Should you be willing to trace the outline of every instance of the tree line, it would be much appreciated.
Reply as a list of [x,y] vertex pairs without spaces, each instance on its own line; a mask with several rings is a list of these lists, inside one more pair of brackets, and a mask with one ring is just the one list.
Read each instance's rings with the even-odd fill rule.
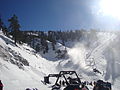
[[[44,51],[43,52],[43,53],[47,53],[49,49],[49,48],[48,44],[51,43],[52,49],[55,50],[56,50],[56,46],[55,48],[57,42],[58,42],[65,46],[66,42],[71,41],[79,41],[79,42],[83,40],[87,40],[88,44],[88,46],[92,39],[94,38],[95,40],[96,36],[96,30],[92,30],[89,32],[86,30],[75,30],[59,31],[61,30],[57,31],[54,31],[50,30],[46,32],[47,31],[38,31],[30,30],[32,31],[28,30],[20,30],[21,26],[19,23],[18,17],[14,14],[11,18],[8,19],[9,24],[10,23],[8,27],[7,28],[0,17],[0,30],[2,30],[4,34],[8,37],[12,38],[14,40],[15,46],[17,43],[21,44],[26,43],[36,50],[36,52]],[[92,38],[90,41],[89,39],[92,37]],[[92,35],[91,33],[92,31]]]

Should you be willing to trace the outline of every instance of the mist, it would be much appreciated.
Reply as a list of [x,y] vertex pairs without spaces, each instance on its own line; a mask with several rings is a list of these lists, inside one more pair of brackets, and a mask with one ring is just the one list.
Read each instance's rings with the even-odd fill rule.
[[116,78],[120,76],[120,71],[119,73],[120,65],[120,57],[119,52],[120,54],[120,48],[119,43],[120,45],[120,40],[119,39],[120,37],[117,33],[116,35],[116,39],[115,37],[114,41],[111,42],[108,47],[106,47],[105,51],[104,49],[104,54],[107,64],[106,69],[106,73],[104,79],[105,77],[105,81],[106,80],[112,79],[112,83],[115,83],[113,82],[117,79]]
[[[74,46],[68,50],[69,60],[71,60],[72,64],[71,67],[75,65],[76,67],[77,65],[77,69],[73,67],[72,69],[79,71],[83,71],[81,72],[86,73],[90,76],[96,76],[96,75],[92,70],[95,68],[101,72],[104,80],[109,81],[111,81],[114,85],[114,83],[116,80],[120,75],[119,68],[120,70],[120,54],[119,56],[120,50],[120,38],[119,34],[118,34],[114,32],[108,32],[92,31],[88,31],[86,35],[85,32],[83,36],[82,35],[82,40],[80,42],[76,42]],[[99,77],[98,78],[99,80]]]

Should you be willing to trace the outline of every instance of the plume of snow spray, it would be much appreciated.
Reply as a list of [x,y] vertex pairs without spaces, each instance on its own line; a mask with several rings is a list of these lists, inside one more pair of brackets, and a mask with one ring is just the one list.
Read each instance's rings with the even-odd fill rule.
[[79,64],[80,66],[80,67],[84,68],[86,66],[85,61],[85,56],[86,50],[83,44],[77,43],[79,44],[76,44],[73,48],[68,51],[68,54],[74,64]]
[[116,78],[120,76],[119,69],[120,69],[120,65],[119,61],[120,63],[120,58],[119,54],[120,52],[120,48],[119,43],[120,45],[120,40],[117,39],[120,37],[117,36],[114,41],[112,40],[108,47],[105,49],[104,54],[105,58],[107,63],[106,68],[105,80],[107,80],[111,79],[113,84],[114,82],[116,79]]

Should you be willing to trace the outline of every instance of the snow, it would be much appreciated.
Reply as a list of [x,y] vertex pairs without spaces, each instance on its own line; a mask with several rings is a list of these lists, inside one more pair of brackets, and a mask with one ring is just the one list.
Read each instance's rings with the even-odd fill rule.
[[[79,75],[82,79],[82,81],[94,81],[99,79],[103,79],[104,81],[105,75],[108,71],[107,72],[106,68],[108,64],[107,60],[112,58],[106,57],[104,57],[109,55],[109,52],[108,55],[104,55],[103,53],[107,47],[111,45],[109,44],[114,41],[116,38],[116,34],[113,34],[109,32],[100,32],[96,35],[100,38],[97,39],[99,40],[93,43],[99,42],[99,45],[93,49],[92,50],[85,47],[84,44],[80,43],[76,43],[72,48],[68,48],[67,46],[68,53],[69,58],[67,59],[56,60],[55,55],[56,57],[55,50],[54,52],[51,48],[47,54],[37,53],[30,47],[25,44],[21,45],[17,44],[17,46],[15,46],[12,40],[5,36],[4,36],[2,32],[0,32],[0,79],[2,82],[4,86],[4,90],[24,90],[27,88],[32,88],[30,89],[36,88],[39,90],[51,90],[50,86],[48,85],[44,85],[41,81],[44,77],[45,76],[51,73],[59,73],[60,70],[75,70]],[[20,57],[25,60],[29,63],[29,66],[25,66],[23,63],[23,66],[19,67],[15,64],[11,63],[11,60],[15,61],[16,60],[15,57],[19,58]],[[115,81],[113,87],[114,90],[119,90],[120,86],[119,84],[120,82],[120,78],[119,76],[115,78]],[[92,69],[95,68],[99,69],[102,73],[102,75],[93,73]],[[59,49],[64,50],[65,47],[58,43],[57,42],[56,48]],[[115,70],[118,70],[119,70],[120,66],[119,61],[120,63],[120,61],[118,58],[116,64],[117,65],[118,65]],[[112,82],[111,78],[112,76],[111,74],[111,77],[107,80],[111,82]],[[70,42],[68,43],[69,45],[68,46],[70,46],[74,43]],[[93,90],[91,86],[87,86],[91,89],[89,90]],[[89,57],[86,58],[87,53]],[[118,71],[118,75],[120,74],[119,71]],[[49,44],[49,48],[51,47]],[[19,60],[17,62],[20,63]]]
[[[34,50],[28,46],[26,45],[20,46],[22,45],[18,45],[18,47],[15,46],[9,43],[7,45],[6,43],[8,40],[12,42],[13,42],[13,41],[6,37],[1,33],[0,34],[1,38],[0,39],[0,47],[1,45],[3,49],[7,49],[7,51],[4,51],[5,54],[7,53],[9,55],[10,53],[8,49],[9,48],[17,55],[19,55],[25,59],[29,62],[29,66],[24,66],[24,70],[20,69],[15,65],[11,64],[9,61],[10,58],[8,58],[8,62],[5,61],[3,57],[0,57],[0,78],[2,81],[4,85],[4,90],[25,90],[27,88],[36,88],[41,89],[42,87],[42,90],[49,90],[46,86],[41,83],[41,81],[45,75],[48,75],[46,74],[57,72],[55,68],[55,63],[47,60],[43,58],[39,55],[33,52]],[[7,39],[7,41],[5,41],[4,42],[3,37]],[[1,52],[3,53],[4,52],[2,51],[0,51]]]

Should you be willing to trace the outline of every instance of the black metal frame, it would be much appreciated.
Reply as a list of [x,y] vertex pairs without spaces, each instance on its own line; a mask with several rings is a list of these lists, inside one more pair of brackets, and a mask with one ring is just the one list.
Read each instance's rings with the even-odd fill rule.
[[77,78],[78,83],[81,84],[81,83],[80,79],[75,71],[60,71],[60,73],[58,74],[50,74],[47,76],[49,80],[49,77],[56,77],[57,79],[55,83],[55,85],[57,85],[60,78],[61,77],[63,76],[66,82],[66,83],[70,85],[70,84],[67,80],[66,76],[64,75],[71,75],[75,74],[75,75]]

